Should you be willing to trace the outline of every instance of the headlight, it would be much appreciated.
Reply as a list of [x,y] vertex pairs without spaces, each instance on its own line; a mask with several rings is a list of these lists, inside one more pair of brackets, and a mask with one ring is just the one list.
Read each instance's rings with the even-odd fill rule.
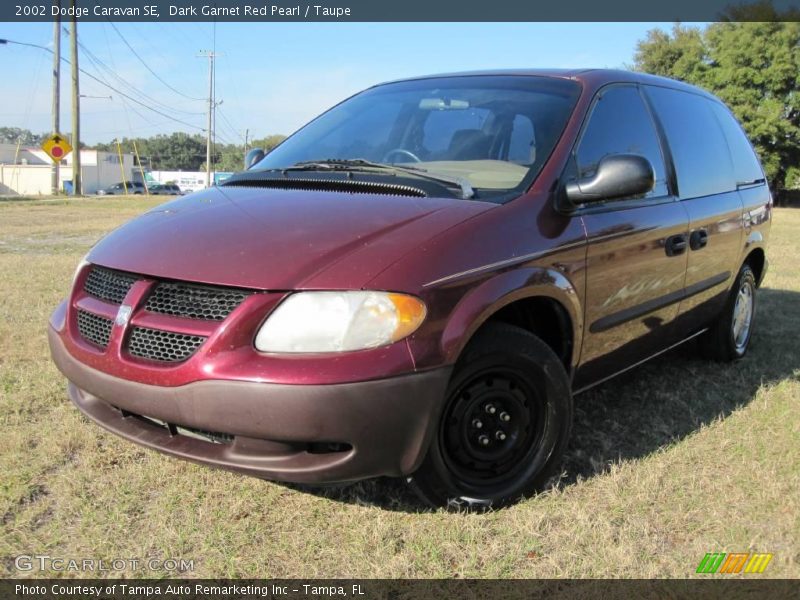
[[425,318],[426,308],[423,302],[415,297],[403,294],[372,291],[348,291],[344,292],[299,292],[286,298],[269,317],[256,336],[255,345],[258,350],[265,352],[298,353],[320,353],[349,351],[377,347],[401,340],[415,331]]

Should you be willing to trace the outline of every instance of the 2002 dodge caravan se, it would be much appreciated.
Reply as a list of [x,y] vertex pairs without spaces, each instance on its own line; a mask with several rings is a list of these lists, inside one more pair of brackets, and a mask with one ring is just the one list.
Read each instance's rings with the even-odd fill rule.
[[70,399],[89,417],[120,436],[168,454],[269,479],[309,483],[341,482],[382,475],[405,477],[425,500],[436,505],[485,507],[507,504],[543,486],[558,466],[570,432],[574,394],[697,335],[708,357],[730,361],[746,354],[752,330],[756,289],[764,275],[772,202],[759,161],[737,122],[718,99],[699,89],[670,80],[627,72],[589,70],[474,73],[411,79],[372,87],[326,112],[224,184],[152,209],[99,241],[78,268],[70,297],[55,310],[48,329],[53,359],[69,380]]

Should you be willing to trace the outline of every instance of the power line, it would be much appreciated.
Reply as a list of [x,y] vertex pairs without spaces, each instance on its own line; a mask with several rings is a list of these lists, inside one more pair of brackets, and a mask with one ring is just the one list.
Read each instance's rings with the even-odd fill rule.
[[[130,96],[117,88],[95,76],[91,73],[80,67],[79,71],[93,80],[142,107],[170,120],[200,131],[204,131],[206,129],[174,117],[150,106]],[[52,54],[53,50],[44,46],[33,44],[18,42],[7,39],[0,39],[0,44],[7,43],[35,47],[46,51]],[[71,64],[69,60],[61,56],[61,60],[67,64]]]
[[204,113],[198,112],[187,111],[180,109],[174,108],[149,96],[141,91],[135,86],[120,76],[115,69],[110,68],[104,62],[81,43],[79,41],[78,45],[90,61],[101,71],[105,72],[112,77],[128,88],[131,93],[135,94],[149,102],[160,106],[163,110],[190,115],[201,115]]
[[179,95],[190,100],[200,101],[205,100],[202,98],[197,98],[189,96],[178,90],[161,78],[139,55],[119,30],[114,23],[109,20],[109,23],[133,54],[156,79],[168,88]]
[[221,108],[218,108],[219,115],[222,119],[223,123],[228,129],[228,133],[232,133],[236,137],[244,141],[244,137],[239,132],[233,125],[222,110]]

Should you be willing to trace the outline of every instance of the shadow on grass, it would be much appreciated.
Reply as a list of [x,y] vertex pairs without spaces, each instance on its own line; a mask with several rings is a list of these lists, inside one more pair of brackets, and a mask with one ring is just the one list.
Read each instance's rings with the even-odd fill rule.
[[[795,342],[800,338],[800,293],[763,288],[758,291],[758,312],[749,353],[742,361],[727,364],[704,361],[698,355],[695,342],[690,342],[612,380],[575,397],[575,420],[570,445],[563,460],[562,477],[552,485],[567,486],[608,471],[614,463],[644,457],[663,447],[680,441],[704,425],[725,417],[753,400],[759,387],[792,377],[800,367],[800,353]],[[342,502],[380,507],[389,510],[408,512],[424,512],[428,510],[405,485],[402,480],[377,479],[346,486],[327,488],[289,487]]]

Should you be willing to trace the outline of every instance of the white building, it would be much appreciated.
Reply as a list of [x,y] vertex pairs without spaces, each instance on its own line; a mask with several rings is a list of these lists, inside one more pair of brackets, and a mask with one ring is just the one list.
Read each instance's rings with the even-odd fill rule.
[[[153,182],[162,184],[171,183],[177,184],[183,193],[191,193],[205,188],[206,175],[205,171],[150,171],[146,173],[148,183]],[[137,172],[137,180],[140,180],[139,174]]]
[[[0,144],[0,196],[16,195],[31,196],[51,194],[51,160],[41,148],[19,147],[14,144]],[[122,163],[117,153],[85,149],[81,151],[81,171],[84,194],[94,194],[100,189],[124,180],[134,180],[134,167],[133,156],[129,154],[122,154]],[[59,189],[63,190],[66,182],[71,188],[73,152],[61,161]]]

